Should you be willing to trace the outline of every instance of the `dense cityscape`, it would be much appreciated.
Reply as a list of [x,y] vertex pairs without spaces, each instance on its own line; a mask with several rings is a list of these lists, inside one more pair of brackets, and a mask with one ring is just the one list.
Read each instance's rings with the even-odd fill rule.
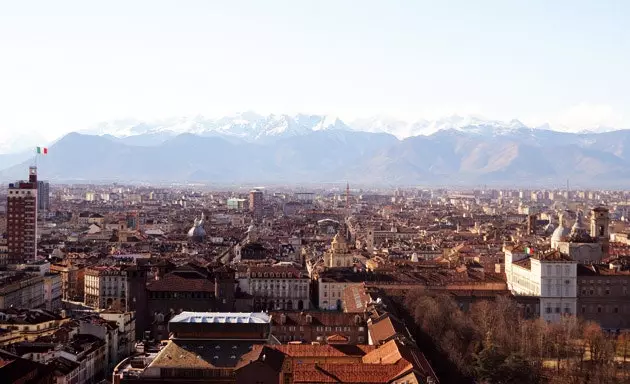
[[630,384],[630,22],[630,1],[586,0],[469,1],[217,0],[0,1],[0,384]]
[[0,267],[0,378],[19,383],[111,383],[118,384],[218,382],[223,383],[409,383],[503,382],[602,383],[626,382],[630,377],[630,337],[630,262],[630,192],[605,190],[409,189],[374,190],[353,188],[349,183],[312,188],[246,187],[223,191],[204,186],[59,185],[47,182],[32,165],[25,180],[12,183],[0,192]]

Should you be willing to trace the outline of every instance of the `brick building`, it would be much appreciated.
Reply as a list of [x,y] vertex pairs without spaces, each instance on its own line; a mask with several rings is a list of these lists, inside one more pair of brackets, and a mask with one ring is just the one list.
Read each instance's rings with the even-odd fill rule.
[[14,264],[21,263],[25,260],[32,260],[36,258],[37,254],[37,167],[29,167],[29,180],[9,184],[9,188],[7,198],[7,230],[8,264]]
[[[367,324],[364,314],[336,312],[321,312],[317,311],[297,312],[290,312],[274,311],[269,313],[271,316],[271,323],[273,335],[282,342],[300,341],[306,343],[316,342],[325,343],[362,344],[367,343],[368,339]],[[334,340],[329,340],[332,336]]]
[[598,323],[602,328],[612,330],[626,329],[630,328],[630,271],[623,271],[607,265],[595,266],[579,265],[577,282],[578,290],[578,316],[584,319]]

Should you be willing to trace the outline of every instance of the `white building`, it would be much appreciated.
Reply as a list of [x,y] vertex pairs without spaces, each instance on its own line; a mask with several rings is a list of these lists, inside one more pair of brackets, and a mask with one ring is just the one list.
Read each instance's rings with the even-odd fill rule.
[[111,266],[97,266],[86,269],[84,281],[85,304],[94,308],[126,310],[127,306],[128,287],[127,286],[127,275],[125,270],[119,267]]
[[343,273],[332,275],[328,272],[324,272],[322,277],[319,277],[318,282],[318,305],[321,310],[343,310],[343,292],[347,287],[352,286],[362,287],[363,283],[362,281],[354,281],[348,278],[354,275],[351,273]]
[[532,254],[528,249],[521,246],[505,247],[505,269],[508,287],[514,295],[536,296],[540,298],[540,314],[546,321],[555,322],[559,321],[562,315],[577,315],[577,262],[570,259],[557,251]]
[[99,314],[100,317],[108,321],[115,321],[118,326],[118,362],[131,355],[135,349],[135,339],[136,325],[135,312],[104,311]]
[[310,306],[309,284],[310,280],[305,274],[293,267],[276,267],[262,266],[260,267],[250,267],[246,277],[239,279],[239,286],[241,290],[250,294],[254,297],[254,306],[256,310],[268,309],[279,310],[308,310]]

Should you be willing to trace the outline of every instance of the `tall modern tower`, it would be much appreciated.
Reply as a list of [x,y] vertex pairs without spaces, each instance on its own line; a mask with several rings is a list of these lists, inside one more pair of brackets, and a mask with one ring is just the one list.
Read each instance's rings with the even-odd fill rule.
[[20,181],[10,184],[7,199],[7,233],[8,263],[13,264],[35,259],[37,254],[37,190],[38,186],[37,177],[37,168],[33,166],[29,168],[29,177],[28,181]]
[[45,181],[38,181],[37,192],[38,211],[45,211],[49,210],[50,206],[50,194],[49,183]]
[[249,198],[249,208],[250,212],[252,212],[254,219],[258,221],[258,220],[262,219],[263,215],[263,193],[260,189],[255,189],[250,191]]

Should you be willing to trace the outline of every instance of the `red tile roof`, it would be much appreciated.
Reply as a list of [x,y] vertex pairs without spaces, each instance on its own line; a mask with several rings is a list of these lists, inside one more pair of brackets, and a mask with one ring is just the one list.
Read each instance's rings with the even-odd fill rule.
[[214,283],[205,278],[187,278],[174,274],[167,274],[159,280],[152,281],[147,286],[147,291],[159,291],[182,292],[214,292]]
[[277,350],[290,357],[361,357],[372,351],[376,348],[375,346],[365,345],[348,346],[344,345],[321,345],[299,344],[288,344],[284,345],[278,345],[268,346]]
[[374,364],[348,364],[328,363],[324,364],[308,363],[301,363],[295,362],[293,365],[293,383],[361,383],[365,384],[378,383],[387,383],[396,377],[404,369],[403,364],[386,365]]

